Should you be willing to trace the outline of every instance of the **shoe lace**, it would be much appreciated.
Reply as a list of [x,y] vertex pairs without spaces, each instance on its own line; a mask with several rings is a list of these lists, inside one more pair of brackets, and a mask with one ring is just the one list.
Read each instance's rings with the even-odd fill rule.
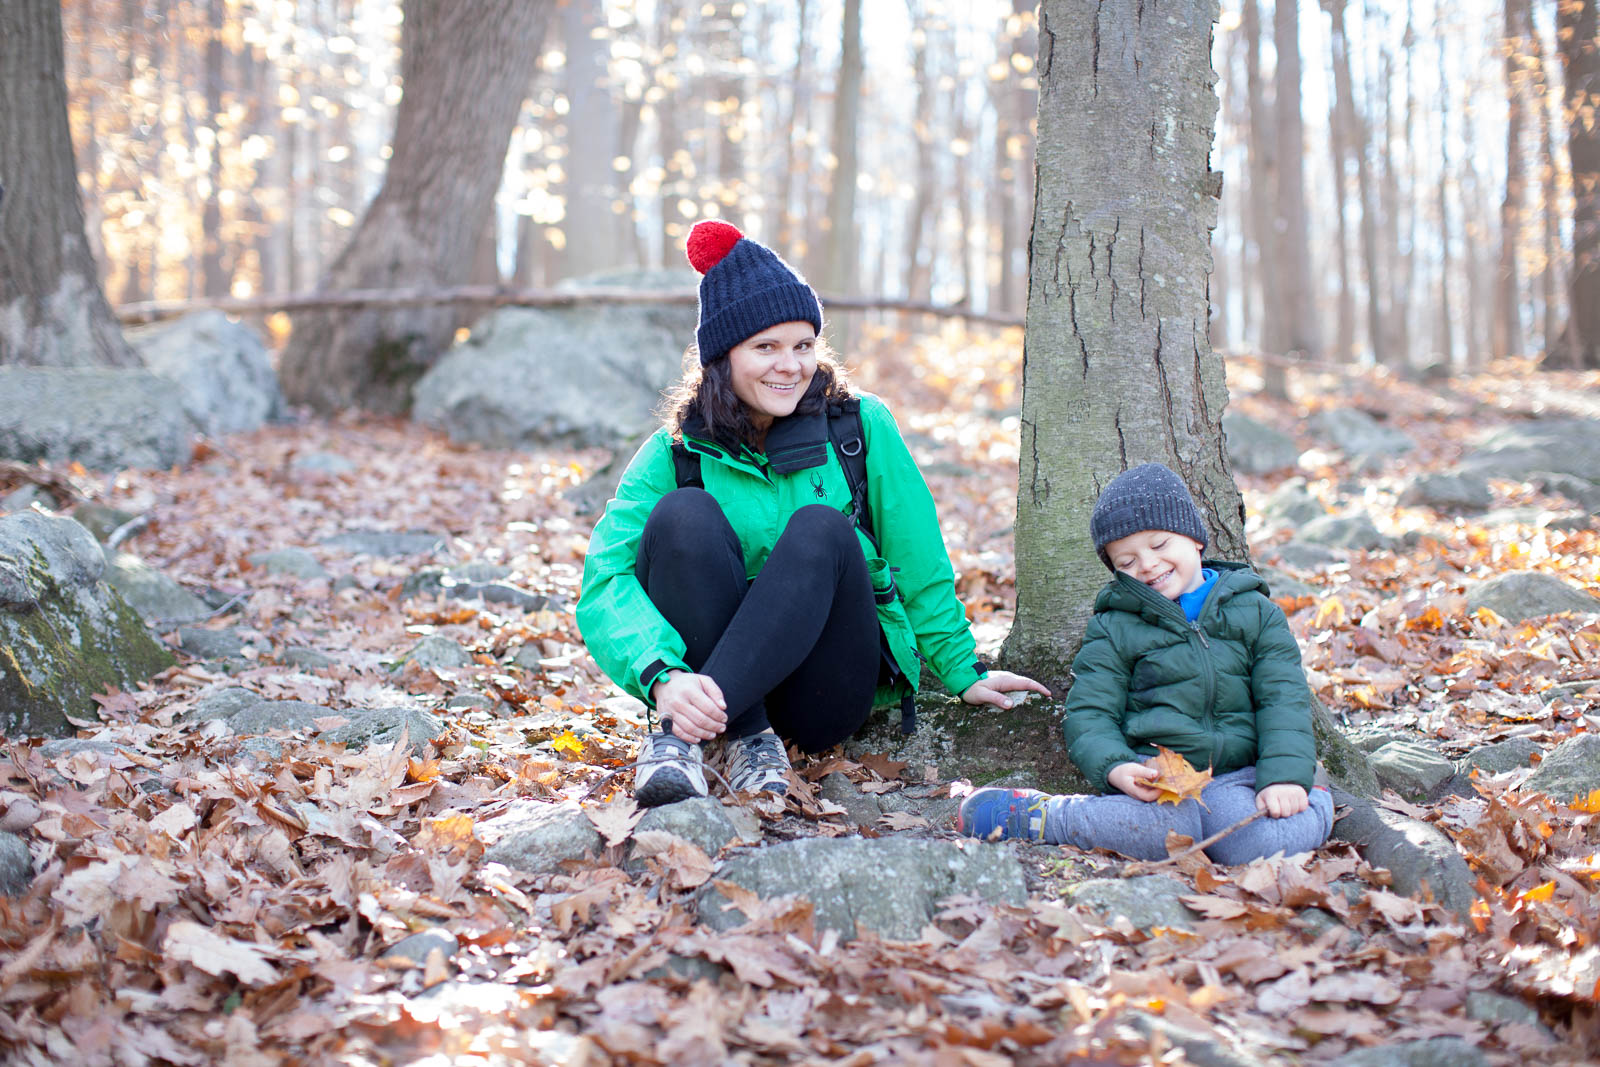
[[746,764],[753,769],[787,770],[790,765],[781,740],[775,734],[761,733],[744,740],[741,749]]

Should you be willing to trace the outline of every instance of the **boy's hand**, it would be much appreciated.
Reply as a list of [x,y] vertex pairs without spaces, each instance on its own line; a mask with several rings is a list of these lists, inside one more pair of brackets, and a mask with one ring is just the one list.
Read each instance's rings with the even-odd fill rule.
[[1113,767],[1107,777],[1110,785],[1127,795],[1144,802],[1155,802],[1161,793],[1149,783],[1160,777],[1160,773],[1156,768],[1135,762],[1126,762]]
[[726,705],[719,687],[709,676],[674,670],[666,673],[653,684],[652,691],[659,716],[671,719],[673,733],[682,740],[692,743],[707,741],[723,733],[727,726]]
[[1307,809],[1309,805],[1307,792],[1301,785],[1290,783],[1278,783],[1266,787],[1258,792],[1256,798],[1256,807],[1275,819],[1294,815]]
[[1009,709],[1021,703],[1021,699],[1008,695],[1014,692],[1022,691],[1039,693],[1047,697],[1051,695],[1047,687],[1032,679],[1008,671],[992,670],[961,693],[961,699],[968,704],[989,704],[1002,709]]

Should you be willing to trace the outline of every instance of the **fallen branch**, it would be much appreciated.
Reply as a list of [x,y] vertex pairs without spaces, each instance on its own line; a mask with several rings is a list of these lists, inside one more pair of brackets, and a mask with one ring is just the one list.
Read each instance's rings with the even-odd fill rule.
[[1175,854],[1171,854],[1165,860],[1137,862],[1124,867],[1120,873],[1120,877],[1130,877],[1147,873],[1160,868],[1177,864],[1209,847],[1228,835],[1266,815],[1264,810],[1258,809],[1250,815]]

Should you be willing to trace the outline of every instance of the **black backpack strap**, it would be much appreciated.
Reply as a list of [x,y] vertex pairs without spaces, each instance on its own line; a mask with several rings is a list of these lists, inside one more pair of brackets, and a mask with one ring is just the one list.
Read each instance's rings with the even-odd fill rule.
[[696,453],[690,451],[681,439],[675,439],[672,445],[672,452],[677,488],[705,488],[701,470],[701,457]]
[[860,400],[856,396],[828,403],[827,420],[829,437],[843,468],[850,491],[853,520],[876,548],[878,544],[868,506],[867,477],[864,432],[860,411]]

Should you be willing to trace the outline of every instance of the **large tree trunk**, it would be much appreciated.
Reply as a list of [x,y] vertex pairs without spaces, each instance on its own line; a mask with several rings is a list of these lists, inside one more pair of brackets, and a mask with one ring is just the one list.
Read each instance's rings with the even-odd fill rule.
[[50,0],[6,0],[0,7],[0,214],[0,364],[70,366],[93,365],[138,366],[142,362],[126,342],[104,296],[87,239],[69,126],[60,4]]
[[1558,38],[1565,76],[1565,102],[1569,125],[1569,147],[1574,205],[1572,260],[1569,288],[1569,316],[1561,363],[1584,368],[1600,367],[1600,123],[1594,122],[1591,101],[1600,90],[1600,48],[1597,39],[1597,0],[1569,0],[1558,5]]
[[1100,489],[1115,473],[1145,460],[1163,461],[1189,481],[1213,535],[1210,556],[1245,558],[1242,499],[1228,471],[1220,423],[1227,396],[1222,363],[1207,341],[1207,275],[1220,186],[1208,163],[1217,106],[1210,57],[1212,14],[1211,0],[1183,0],[1162,6],[1162,18],[1142,17],[1139,0],[1044,0],[1040,21],[1038,175],[1030,267],[1016,548],[1017,618],[1002,655],[1009,666],[1061,687],[1090,614],[1093,597],[1108,576],[1090,541],[1087,518]]
[[[535,64],[548,18],[549,0],[406,0],[401,40],[404,93],[398,109],[391,156],[384,183],[321,284],[328,291],[459,285],[469,277],[477,244],[500,181],[510,135]],[[447,346],[458,324],[456,312],[446,306],[299,315],[279,368],[286,395],[324,412],[352,406],[397,413],[409,408],[411,386]]]

